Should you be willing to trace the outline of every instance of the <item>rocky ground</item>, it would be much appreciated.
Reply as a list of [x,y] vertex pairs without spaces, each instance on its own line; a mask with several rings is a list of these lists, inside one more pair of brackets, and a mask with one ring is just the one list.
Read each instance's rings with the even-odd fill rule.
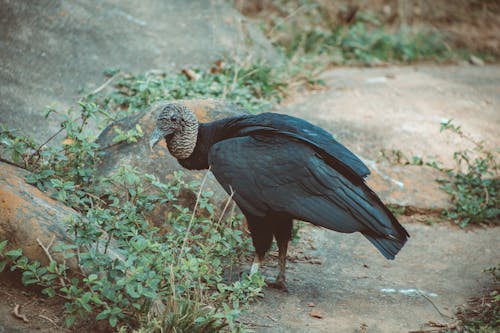
[[[405,332],[420,329],[427,321],[452,322],[455,309],[472,296],[478,295],[489,280],[483,269],[498,264],[500,228],[475,227],[461,229],[449,221],[439,222],[439,210],[449,205],[448,198],[435,181],[439,173],[427,167],[395,164],[382,157],[380,151],[404,153],[407,157],[418,156],[453,166],[453,153],[469,145],[455,135],[439,132],[440,122],[450,118],[475,140],[484,140],[488,149],[499,150],[498,128],[500,123],[500,65],[472,66],[465,64],[461,66],[424,65],[401,67],[360,68],[336,68],[322,74],[326,86],[315,92],[305,91],[294,94],[276,111],[306,118],[328,130],[363,159],[372,171],[369,183],[386,202],[412,208],[399,218],[411,234],[411,239],[394,261],[387,261],[361,236],[340,234],[307,226],[301,230],[300,239],[290,250],[288,270],[289,294],[266,289],[264,298],[254,304],[240,319],[257,332]],[[263,55],[265,59],[278,59],[269,41],[224,1],[170,1],[150,0],[139,6],[133,1],[40,1],[34,4],[23,1],[0,0],[0,122],[16,128],[42,142],[57,130],[62,113],[46,121],[41,110],[52,103],[60,109],[72,106],[82,92],[96,91],[105,80],[102,74],[106,69],[117,68],[137,73],[158,69],[180,70],[185,67],[205,66],[222,57],[234,58]],[[59,302],[40,297],[37,291],[19,287],[19,278],[6,275],[0,282],[0,332],[63,332],[63,307]],[[14,193],[6,184],[17,189],[21,196],[31,192],[18,184],[13,172],[2,168],[0,175],[0,200]],[[275,275],[276,255],[271,253],[264,269],[266,275]],[[23,207],[18,200],[0,201],[0,209],[16,203]],[[478,26],[480,33],[494,35],[496,30]],[[0,225],[0,234],[7,235],[14,231]],[[32,234],[32,247],[40,251]],[[43,225],[44,219],[32,218],[34,222]],[[50,211],[45,217],[57,219]],[[34,196],[31,204],[39,203]]]
[[[436,172],[428,167],[392,164],[379,156],[380,149],[398,149],[410,156],[415,155],[434,158],[448,164],[453,162],[449,155],[466,144],[456,138],[439,132],[439,123],[444,118],[453,118],[472,136],[493,149],[500,144],[495,130],[500,122],[499,108],[500,104],[500,66],[475,67],[471,66],[441,67],[420,65],[416,67],[394,67],[367,69],[345,68],[334,69],[323,75],[327,87],[319,92],[296,95],[277,111],[303,117],[324,127],[364,159],[372,171],[369,182],[385,201],[412,208],[399,218],[412,236],[395,261],[387,261],[361,235],[346,235],[308,226],[301,229],[300,239],[290,250],[288,269],[288,294],[266,288],[264,298],[254,304],[240,319],[257,332],[403,332],[420,329],[426,322],[450,322],[457,307],[464,304],[470,296],[479,295],[490,279],[482,270],[498,264],[499,228],[474,227],[461,229],[449,221],[439,222],[439,210],[448,204],[448,198],[435,183]],[[0,319],[0,332],[62,332],[62,305],[45,299],[4,279],[0,286]],[[276,273],[276,253],[270,253],[263,273],[272,276]],[[13,315],[17,304],[19,316]]]

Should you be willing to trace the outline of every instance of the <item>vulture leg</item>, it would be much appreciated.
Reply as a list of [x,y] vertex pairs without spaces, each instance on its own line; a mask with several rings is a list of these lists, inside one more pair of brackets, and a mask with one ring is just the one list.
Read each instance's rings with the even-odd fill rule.
[[275,281],[271,283],[268,283],[269,286],[275,288],[285,291],[288,291],[286,284],[285,272],[286,270],[286,259],[288,247],[288,244],[291,239],[293,223],[291,219],[286,219],[275,222],[274,233],[278,247],[279,255],[278,263],[278,267],[279,271]]
[[252,239],[252,242],[255,249],[256,254],[253,263],[251,267],[250,274],[254,274],[258,271],[266,253],[271,246],[273,237],[273,233],[265,219],[254,217],[248,214],[245,214]]
[[254,260],[251,267],[250,271],[250,275],[254,274],[258,272],[262,261],[262,257],[261,259],[258,255],[255,255]]

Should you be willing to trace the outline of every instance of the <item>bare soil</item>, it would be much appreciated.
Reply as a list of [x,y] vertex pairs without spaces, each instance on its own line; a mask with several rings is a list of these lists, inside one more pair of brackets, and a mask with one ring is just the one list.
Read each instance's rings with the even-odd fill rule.
[[0,303],[0,333],[20,333],[25,332],[29,333],[34,332],[50,333],[69,332],[64,327],[64,319],[63,315],[64,309],[63,303],[58,299],[53,299],[42,297],[38,291],[23,287],[20,283],[20,276],[16,274],[4,273],[0,282],[0,297],[2,300]]
[[[483,270],[496,264],[500,234],[497,229],[460,230],[454,225],[446,223],[429,227],[420,222],[428,216],[422,215],[399,217],[411,235],[409,242],[394,261],[387,261],[360,235],[344,235],[308,226],[301,233],[300,242],[292,247],[287,274],[289,293],[266,289],[264,298],[252,306],[242,320],[257,332],[406,332],[423,329],[428,322],[451,323],[455,321],[455,312],[458,306],[464,305],[470,297],[482,294],[483,289],[489,286],[491,279]],[[274,252],[268,259],[264,274],[273,276],[276,272],[276,260]]]

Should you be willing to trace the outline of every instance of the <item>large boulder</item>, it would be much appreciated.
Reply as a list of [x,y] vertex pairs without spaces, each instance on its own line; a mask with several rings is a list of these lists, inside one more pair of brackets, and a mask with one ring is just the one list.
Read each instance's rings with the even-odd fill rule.
[[154,69],[165,71],[179,71],[184,68],[207,67],[217,60],[223,58],[244,60],[249,58],[253,61],[259,58],[269,62],[279,59],[271,44],[257,28],[248,22],[225,0],[200,1],[196,0],[145,0],[141,1],[87,0],[62,1],[46,0],[32,1],[26,0],[0,0],[0,102],[0,122],[34,136],[38,142],[42,142],[58,130],[62,115],[53,115],[47,121],[42,110],[48,105],[54,105],[58,110],[73,107],[83,91],[91,92],[104,82],[103,71],[112,68],[134,73],[141,73]]

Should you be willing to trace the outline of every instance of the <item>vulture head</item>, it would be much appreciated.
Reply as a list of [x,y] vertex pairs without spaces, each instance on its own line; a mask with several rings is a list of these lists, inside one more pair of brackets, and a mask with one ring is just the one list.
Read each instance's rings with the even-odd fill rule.
[[193,112],[183,105],[175,103],[169,103],[163,107],[157,119],[156,127],[151,135],[149,145],[150,143],[151,150],[161,139],[165,139],[168,148],[173,157],[179,159],[186,159],[191,155],[196,145],[198,130],[198,122]]

